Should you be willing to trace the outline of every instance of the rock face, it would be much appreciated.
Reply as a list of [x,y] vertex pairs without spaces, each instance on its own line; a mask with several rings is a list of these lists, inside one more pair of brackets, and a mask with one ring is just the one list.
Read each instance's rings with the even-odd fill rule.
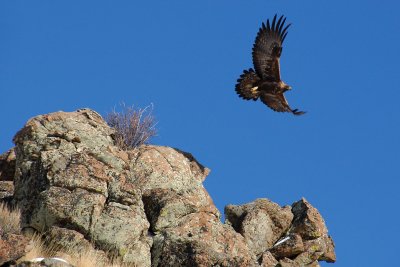
[[112,131],[98,114],[89,110],[81,110],[71,113],[59,112],[36,117],[30,120],[20,132],[14,137],[16,156],[16,170],[14,179],[15,189],[13,200],[22,210],[22,228],[32,228],[38,232],[54,232],[55,227],[77,232],[81,234],[98,248],[104,250],[112,250],[125,261],[142,266],[150,266],[150,249],[153,241],[148,231],[150,225],[146,217],[141,199],[140,187],[134,186],[131,182],[135,177],[130,170],[131,166],[129,157],[135,157],[117,149],[113,146]]
[[225,211],[227,223],[233,226],[235,230],[242,234],[251,251],[257,255],[258,259],[262,266],[275,266],[275,260],[279,260],[278,266],[318,266],[318,261],[336,262],[336,258],[334,250],[334,244],[328,232],[324,221],[320,213],[304,198],[290,206],[282,207],[266,199],[258,199],[253,202],[239,206],[229,205],[225,207]]
[[14,137],[16,147],[0,157],[0,177],[10,177],[7,181],[13,180],[12,201],[22,210],[22,226],[26,232],[41,232],[59,246],[79,251],[90,246],[102,257],[106,251],[118,256],[126,263],[131,263],[137,266],[221,266],[286,266],[307,266],[317,260],[335,261],[333,241],[328,235],[323,219],[316,210],[304,198],[291,206],[282,207],[264,198],[241,206],[230,205],[225,208],[226,224],[221,223],[219,213],[202,183],[210,171],[196,161],[191,154],[173,148],[156,146],[143,146],[131,151],[124,151],[114,146],[113,131],[95,111],[85,109],[74,112],[57,112],[32,118]]
[[336,262],[336,256],[334,250],[334,244],[332,239],[329,235],[324,220],[318,211],[304,198],[299,201],[294,203],[292,206],[292,211],[294,215],[294,218],[290,232],[299,234],[304,242],[305,253],[307,253],[317,260],[321,260],[329,262]]
[[154,236],[154,242],[152,250],[152,266],[211,266],[215,265],[226,266],[250,266],[255,264],[255,258],[249,251],[242,236],[237,233],[230,227],[221,224],[218,211],[202,184],[209,171],[200,164],[189,154],[171,148],[148,146],[140,149],[132,170],[136,175],[134,184],[142,190],[145,211],[151,225],[150,229]]
[[225,207],[226,222],[234,227],[236,231],[243,235],[250,249],[257,255],[261,255],[264,251],[273,246],[283,234],[287,232],[291,224],[293,217],[290,206],[282,207],[266,199],[258,199],[253,202],[241,206],[229,205]]

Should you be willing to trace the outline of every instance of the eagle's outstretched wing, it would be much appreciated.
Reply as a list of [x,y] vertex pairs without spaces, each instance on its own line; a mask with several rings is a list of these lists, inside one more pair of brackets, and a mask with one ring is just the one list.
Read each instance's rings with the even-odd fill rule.
[[292,110],[282,92],[277,94],[265,92],[260,92],[260,98],[262,102],[275,111],[280,112],[290,112],[294,114],[295,115],[301,115],[306,113],[303,111],[298,111],[298,109],[296,109]]
[[259,96],[258,85],[260,79],[253,69],[248,69],[250,70],[244,70],[240,77],[237,81],[237,83],[235,87],[235,90],[240,97],[246,100],[257,100]]
[[255,41],[252,54],[253,59],[253,63],[257,74],[263,80],[280,82],[280,71],[279,60],[281,53],[282,49],[282,45],[286,37],[288,27],[292,24],[288,24],[284,29],[284,25],[286,20],[283,15],[276,22],[277,16],[276,14],[272,21],[272,25],[267,19],[267,26],[263,23],[261,28],[260,28]]

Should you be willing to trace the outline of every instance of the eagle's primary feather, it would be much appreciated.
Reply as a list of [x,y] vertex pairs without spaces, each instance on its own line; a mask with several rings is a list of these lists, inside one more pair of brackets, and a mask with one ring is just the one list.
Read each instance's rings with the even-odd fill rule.
[[257,34],[253,48],[252,55],[254,69],[245,70],[238,80],[235,89],[239,96],[247,100],[256,100],[260,98],[262,102],[275,111],[282,112],[290,112],[296,115],[300,115],[305,113],[296,109],[292,110],[284,97],[283,93],[291,88],[281,80],[280,69],[280,58],[282,51],[282,45],[287,35],[287,30],[291,24],[285,26],[286,18],[282,15],[278,20],[276,14],[271,23],[268,19],[266,25],[263,23]]

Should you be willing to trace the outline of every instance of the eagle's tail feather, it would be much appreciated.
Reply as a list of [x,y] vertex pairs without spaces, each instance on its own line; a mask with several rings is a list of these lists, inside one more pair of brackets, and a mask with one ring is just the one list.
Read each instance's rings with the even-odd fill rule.
[[235,90],[240,97],[246,100],[257,100],[259,96],[258,84],[260,80],[260,79],[253,69],[248,69],[250,70],[244,70],[243,74],[241,74],[239,80],[238,78],[237,83],[235,87]]

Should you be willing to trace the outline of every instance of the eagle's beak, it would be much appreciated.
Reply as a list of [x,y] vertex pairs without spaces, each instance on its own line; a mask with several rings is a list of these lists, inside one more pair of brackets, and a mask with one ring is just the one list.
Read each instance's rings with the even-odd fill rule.
[[291,86],[287,85],[284,87],[284,92],[285,92],[292,89]]

